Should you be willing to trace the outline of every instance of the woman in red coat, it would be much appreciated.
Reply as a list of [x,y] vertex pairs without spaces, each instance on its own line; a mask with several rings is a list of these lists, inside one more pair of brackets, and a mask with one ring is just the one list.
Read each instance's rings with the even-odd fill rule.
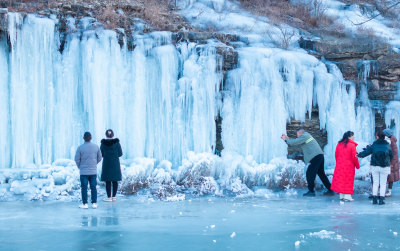
[[347,201],[353,201],[352,195],[354,191],[353,191],[355,172],[355,168],[359,169],[360,167],[357,155],[356,149],[357,143],[353,141],[354,139],[354,132],[349,131],[344,134],[342,139],[339,142],[336,148],[335,154],[336,164],[332,181],[331,189],[336,192],[340,194],[340,199]]

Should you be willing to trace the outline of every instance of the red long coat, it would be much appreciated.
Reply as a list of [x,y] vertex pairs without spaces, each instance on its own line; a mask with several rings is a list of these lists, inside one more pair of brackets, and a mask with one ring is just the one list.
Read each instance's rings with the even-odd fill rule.
[[354,181],[355,173],[355,168],[359,169],[360,167],[358,159],[356,155],[357,154],[356,149],[357,143],[351,140],[350,139],[346,146],[344,143],[338,143],[335,153],[336,164],[332,181],[331,189],[337,193],[348,194],[353,194]]

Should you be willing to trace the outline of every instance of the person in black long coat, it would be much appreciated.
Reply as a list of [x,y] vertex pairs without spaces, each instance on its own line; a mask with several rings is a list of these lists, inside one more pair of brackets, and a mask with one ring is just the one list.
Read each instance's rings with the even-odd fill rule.
[[116,201],[116,195],[118,187],[118,181],[122,181],[122,177],[119,158],[123,155],[121,146],[118,138],[114,138],[114,132],[110,129],[108,129],[105,134],[106,134],[106,139],[102,139],[100,148],[103,158],[102,168],[101,181],[106,181],[106,186],[107,198],[104,199],[105,202],[111,202]]

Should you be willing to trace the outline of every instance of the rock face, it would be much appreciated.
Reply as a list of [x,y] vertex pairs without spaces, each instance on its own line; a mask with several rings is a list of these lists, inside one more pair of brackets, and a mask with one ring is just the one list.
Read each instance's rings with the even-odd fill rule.
[[0,8],[0,32],[2,31],[6,31],[7,29],[8,24],[7,20],[7,16],[8,10],[7,8]]
[[366,60],[377,59],[388,54],[392,51],[392,46],[377,39],[368,37],[344,38],[329,38],[329,37],[315,42],[315,50],[323,55],[327,60],[336,61],[342,61],[348,59],[353,59]]
[[385,103],[393,99],[398,89],[397,82],[400,82],[400,55],[392,51],[392,46],[376,38],[366,37],[342,38],[335,38],[327,36],[320,40],[314,41],[301,38],[299,42],[301,47],[317,55],[337,64],[345,79],[355,82],[359,86],[363,83],[367,84],[369,97],[372,100],[380,100]]
[[172,34],[172,40],[174,43],[178,43],[182,41],[187,41],[194,42],[202,44],[203,43],[207,43],[207,40],[212,39],[219,41],[221,43],[216,48],[216,53],[222,56],[222,69],[224,72],[236,68],[238,61],[238,54],[236,50],[231,46],[230,47],[230,42],[234,42],[238,41],[238,37],[234,35],[217,33],[206,32],[184,31],[180,31]]
[[368,79],[368,87],[369,95],[370,99],[375,100],[381,100],[386,102],[394,99],[396,94],[398,90],[398,83],[400,80],[400,54],[390,54],[392,55],[387,55],[373,62],[373,70]]
[[[287,124],[287,133],[290,138],[296,138],[296,133],[298,128],[302,127],[313,136],[322,148],[327,144],[327,134],[325,130],[320,130],[320,123],[318,115],[318,109],[313,109],[311,115],[311,119],[307,119],[304,123],[296,120],[292,120],[290,124]],[[302,152],[300,147],[288,147],[288,154],[289,158],[297,159],[299,160],[303,159]]]

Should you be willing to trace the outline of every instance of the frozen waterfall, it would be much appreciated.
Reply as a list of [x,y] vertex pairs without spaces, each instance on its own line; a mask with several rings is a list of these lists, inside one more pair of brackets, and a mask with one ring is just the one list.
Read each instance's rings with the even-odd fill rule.
[[188,151],[209,152],[215,140],[216,95],[222,80],[222,74],[218,71],[220,62],[214,46],[206,44],[181,43],[174,47],[171,41],[171,34],[167,32],[156,32],[149,34],[135,36],[136,50],[130,51],[125,47],[120,47],[115,32],[101,29],[93,30],[90,25],[91,20],[86,19],[79,25],[87,28],[82,32],[73,32],[67,35],[63,53],[59,52],[60,39],[56,27],[56,20],[29,15],[24,18],[19,14],[9,13],[9,33],[10,51],[5,36],[0,39],[0,117],[0,140],[1,168],[10,167],[25,167],[31,164],[39,165],[63,158],[73,158],[75,149],[82,141],[82,133],[87,130],[92,132],[94,142],[99,142],[107,128],[114,129],[124,148],[125,158],[144,157],[169,160],[174,163],[178,163]]
[[86,18],[76,25],[74,19],[69,19],[70,32],[66,36],[62,52],[60,35],[57,30],[57,20],[28,14],[24,19],[20,14],[9,13],[8,42],[6,35],[0,38],[0,152],[0,168],[38,166],[63,158],[72,159],[77,146],[82,142],[83,131],[92,131],[94,142],[99,142],[107,128],[112,128],[120,139],[127,159],[142,157],[171,161],[177,167],[190,151],[197,153],[209,152],[216,143],[215,117],[220,113],[222,118],[222,140],[226,152],[235,152],[243,156],[251,155],[259,163],[267,163],[276,157],[286,157],[287,147],[279,136],[286,131],[286,124],[293,119],[304,121],[310,117],[313,106],[319,107],[320,128],[328,131],[328,144],[325,149],[329,163],[333,162],[333,153],[337,142],[345,131],[352,130],[356,132],[356,140],[370,143],[373,139],[374,119],[366,88],[362,87],[360,99],[356,100],[355,84],[343,80],[342,74],[334,64],[321,61],[301,51],[286,51],[274,48],[242,47],[237,49],[239,53],[239,63],[237,68],[227,72],[224,90],[219,89],[224,77],[221,71],[222,57],[216,53],[217,42],[211,40],[204,44],[184,42],[173,44],[169,32],[157,32],[135,35],[135,50],[121,46],[114,31],[93,28],[94,20]]
[[365,88],[362,88],[360,105],[356,107],[356,91],[353,83],[345,81],[337,66],[331,63],[324,64],[313,57],[304,53],[283,51],[279,49],[261,48],[244,48],[239,51],[239,67],[229,73],[224,95],[222,136],[225,148],[239,153],[244,156],[251,155],[259,162],[267,162],[275,157],[283,157],[287,155],[286,145],[280,138],[281,134],[286,132],[286,123],[293,119],[305,122],[306,114],[311,115],[312,106],[318,105],[319,111],[320,127],[328,131],[328,143],[325,150],[329,164],[334,163],[334,153],[336,145],[346,131],[351,130],[355,132],[357,141],[366,142],[371,142],[374,128],[374,118]]

